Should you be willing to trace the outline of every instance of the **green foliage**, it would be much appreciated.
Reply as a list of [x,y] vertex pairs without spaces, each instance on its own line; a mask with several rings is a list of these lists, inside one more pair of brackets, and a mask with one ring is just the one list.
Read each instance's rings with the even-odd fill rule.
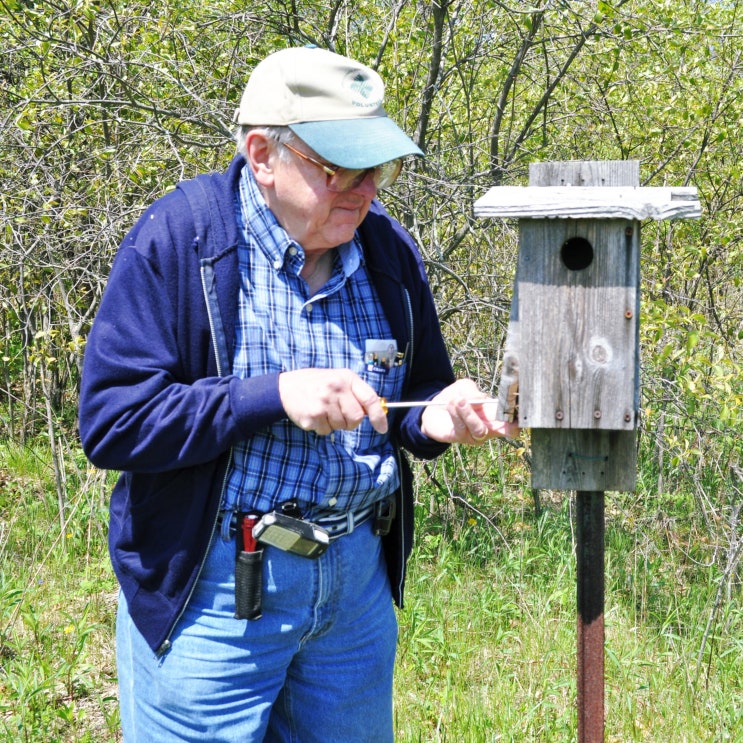
[[[408,582],[407,608],[401,613],[396,705],[398,741],[560,741],[576,739],[575,696],[576,631],[575,550],[569,498],[548,508],[534,523],[514,495],[493,494],[484,517],[470,517],[461,531],[452,530],[452,520],[418,511],[419,539]],[[742,696],[737,684],[741,671],[740,641],[743,619],[740,607],[731,607],[719,625],[717,641],[727,648],[715,656],[716,671],[711,675],[697,663],[697,649],[705,643],[705,616],[716,595],[703,562],[690,562],[686,543],[664,541],[664,533],[648,528],[652,519],[639,502],[620,497],[607,501],[606,596],[606,728],[609,741],[735,741]],[[682,517],[686,512],[683,502],[669,509],[669,517]],[[685,539],[684,534],[669,530],[666,535]],[[492,538],[493,523],[498,523],[498,536]],[[471,559],[476,548],[481,560]]]
[[[522,182],[529,161],[556,159],[640,159],[644,183],[697,184],[706,214],[695,226],[648,226],[643,277],[648,318],[666,315],[669,344],[684,305],[724,365],[706,385],[730,437],[738,432],[739,395],[730,373],[740,361],[741,314],[738,101],[742,92],[737,47],[740,19],[736,3],[633,1],[513,4],[476,0],[436,3],[252,3],[140,2],[68,0],[50,4],[4,3],[7,20],[0,31],[5,52],[0,68],[3,109],[0,168],[5,186],[1,195],[3,336],[9,431],[34,431],[48,415],[42,409],[30,418],[16,400],[33,407],[46,396],[57,413],[70,390],[73,403],[84,340],[116,246],[143,207],[181,179],[228,162],[231,116],[251,67],[271,49],[312,42],[350,54],[380,69],[388,83],[388,110],[428,151],[426,163],[415,163],[386,202],[421,242],[457,368],[492,387],[498,373],[514,264],[514,227],[473,221],[471,202],[494,182]],[[665,379],[668,363],[654,369],[657,325],[642,329],[648,379]],[[695,371],[686,367],[674,380],[685,393],[674,416],[697,400]],[[39,339],[44,339],[44,355],[33,354]]]
[[[610,722],[619,740],[731,740],[732,721],[740,709],[740,505],[743,498],[742,436],[743,262],[741,99],[741,0],[628,0],[524,3],[516,0],[257,2],[174,0],[0,0],[0,236],[0,479],[0,688],[0,719],[8,740],[109,740],[116,725],[110,654],[112,576],[104,555],[107,480],[87,467],[75,439],[76,396],[85,341],[117,245],[146,205],[184,178],[226,165],[232,154],[231,117],[252,66],[274,48],[311,43],[349,54],[379,69],[388,84],[387,109],[427,150],[426,161],[411,163],[385,202],[422,246],[446,337],[457,371],[495,389],[509,309],[517,240],[516,225],[473,220],[471,203],[493,184],[525,183],[529,162],[551,160],[638,159],[643,185],[696,185],[704,211],[700,221],[642,225],[642,392],[637,495],[615,501],[608,546]],[[419,470],[422,505],[420,551],[412,572],[410,610],[404,613],[399,727],[405,740],[500,740],[561,740],[573,738],[571,640],[571,535],[566,508],[555,508],[554,494],[528,495],[529,445],[527,433],[517,449],[501,443],[477,450],[457,449]],[[532,503],[550,515],[532,523]]]
[[87,472],[84,480],[69,478],[68,510],[63,530],[58,519],[53,470],[48,447],[29,448],[6,442],[0,446],[0,608],[0,741],[84,741],[114,740],[118,717],[111,643],[116,587],[106,553],[106,511],[103,499],[110,484],[101,473]]

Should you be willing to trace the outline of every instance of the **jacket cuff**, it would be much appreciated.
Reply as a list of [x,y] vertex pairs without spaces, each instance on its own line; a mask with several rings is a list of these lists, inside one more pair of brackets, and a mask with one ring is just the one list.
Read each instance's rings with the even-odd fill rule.
[[287,417],[280,398],[278,380],[279,372],[244,379],[236,378],[231,382],[231,405],[237,420],[238,427],[245,436],[251,435]]
[[406,449],[412,453],[415,457],[422,459],[432,459],[439,456],[449,448],[450,444],[437,441],[426,436],[421,429],[421,425],[422,409],[411,409],[405,415],[401,423],[401,436],[402,442]]

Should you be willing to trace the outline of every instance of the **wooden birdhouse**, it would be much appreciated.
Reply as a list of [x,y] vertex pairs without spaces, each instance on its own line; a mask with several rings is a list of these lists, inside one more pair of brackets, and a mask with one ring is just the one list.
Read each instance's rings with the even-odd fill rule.
[[700,209],[695,188],[639,188],[639,163],[635,161],[577,162],[531,164],[528,187],[493,187],[473,205],[476,217],[519,218],[519,251],[511,313],[501,375],[499,416],[532,430],[532,487],[571,490],[633,490],[635,485],[635,431],[639,406],[640,220],[699,217]]

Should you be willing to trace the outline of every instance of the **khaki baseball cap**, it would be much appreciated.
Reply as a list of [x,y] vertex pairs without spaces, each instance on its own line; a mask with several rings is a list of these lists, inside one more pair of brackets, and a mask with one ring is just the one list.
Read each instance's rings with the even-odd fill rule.
[[235,111],[235,123],[239,125],[272,126],[287,126],[315,152],[332,164],[348,168],[369,168],[394,159],[424,154],[409,137],[388,117],[383,107],[384,83],[375,71],[346,57],[315,47],[288,48],[272,53],[255,67],[244,90],[239,108]]

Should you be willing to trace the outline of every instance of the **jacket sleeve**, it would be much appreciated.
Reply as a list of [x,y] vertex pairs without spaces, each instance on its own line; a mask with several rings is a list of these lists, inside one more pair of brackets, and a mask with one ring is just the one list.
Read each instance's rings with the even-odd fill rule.
[[181,216],[187,207],[176,192],[153,204],[126,238],[116,257],[104,295],[86,345],[80,397],[79,423],[82,442],[87,456],[98,467],[134,472],[155,473],[196,465],[215,459],[240,439],[284,416],[278,393],[278,375],[268,375],[247,380],[217,375],[208,316],[200,284],[198,258],[193,248],[193,227]]

